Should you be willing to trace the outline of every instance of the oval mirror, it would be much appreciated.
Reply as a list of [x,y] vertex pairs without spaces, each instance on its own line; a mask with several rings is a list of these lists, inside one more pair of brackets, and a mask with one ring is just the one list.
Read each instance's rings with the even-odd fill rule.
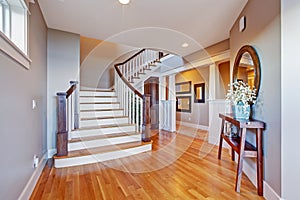
[[260,64],[258,56],[255,50],[252,46],[248,45],[246,45],[241,48],[238,52],[235,61],[233,69],[233,82],[240,81],[242,81],[250,86],[251,89],[255,88],[256,90],[256,95],[258,94],[260,86],[260,78],[261,80],[260,71]]

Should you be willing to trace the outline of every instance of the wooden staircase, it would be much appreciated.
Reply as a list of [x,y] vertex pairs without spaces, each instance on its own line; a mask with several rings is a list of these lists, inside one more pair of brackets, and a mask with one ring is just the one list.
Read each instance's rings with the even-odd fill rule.
[[69,133],[68,150],[68,154],[65,156],[54,156],[54,164],[56,168],[75,166],[100,162],[124,157],[152,150],[152,146],[151,142],[142,142],[141,133],[136,130],[136,126],[134,124],[130,124],[128,116],[125,116],[123,109],[118,101],[115,91],[111,90],[82,90],[79,95],[80,111],[79,129],[74,130]]

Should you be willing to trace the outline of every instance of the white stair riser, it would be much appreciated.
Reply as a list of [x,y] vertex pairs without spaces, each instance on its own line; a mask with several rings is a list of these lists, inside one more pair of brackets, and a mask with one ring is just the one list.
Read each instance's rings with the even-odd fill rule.
[[111,91],[104,92],[100,92],[86,91],[80,91],[80,96],[92,96],[90,97],[97,96],[116,96],[116,93]]
[[102,97],[96,98],[98,97],[80,97],[80,103],[95,103],[110,102],[117,102],[117,98],[115,97]]
[[137,134],[139,135],[133,135],[125,136],[110,138],[100,139],[98,140],[84,141],[73,143],[69,143],[68,146],[68,150],[71,151],[84,149],[89,148],[94,148],[104,146],[119,144],[131,142],[136,142],[141,141],[141,134]]
[[152,144],[146,144],[148,145],[144,145],[127,149],[124,150],[120,150],[109,152],[98,154],[84,156],[60,159],[56,159],[54,164],[56,168],[58,168],[76,166],[95,163],[105,161],[121,158],[126,157],[144,152],[151,151],[152,147]]
[[113,110],[111,111],[98,111],[82,112],[81,111],[80,116],[81,118],[85,118],[102,117],[114,117],[123,116],[123,110]]
[[120,107],[120,105],[118,104],[80,104],[80,110],[89,110],[104,109],[119,109]]
[[80,121],[80,127],[84,128],[85,127],[90,127],[102,125],[113,125],[124,124],[128,123],[128,118],[114,118],[110,119],[106,119],[90,120],[86,120]]
[[85,130],[73,131],[71,133],[71,138],[80,138],[94,136],[110,134],[120,133],[125,132],[135,132],[135,126],[127,125],[129,126],[124,126],[114,127],[98,129]]

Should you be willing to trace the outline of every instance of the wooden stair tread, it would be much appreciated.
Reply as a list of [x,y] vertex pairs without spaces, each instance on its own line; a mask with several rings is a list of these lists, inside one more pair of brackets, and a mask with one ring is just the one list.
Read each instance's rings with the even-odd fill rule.
[[104,125],[93,126],[87,127],[82,127],[76,130],[91,130],[95,129],[110,128],[120,127],[131,126],[135,126],[134,124],[130,124],[126,123],[127,124],[120,124]]
[[110,90],[100,89],[82,89],[84,90],[80,90],[80,92],[114,92],[114,90]]
[[117,96],[88,96],[84,95],[79,97],[88,98],[117,98]]
[[117,133],[109,134],[94,136],[90,136],[79,138],[74,138],[68,142],[70,143],[74,143],[83,141],[83,142],[95,140],[104,139],[120,137],[127,136],[131,136],[140,135],[140,133],[136,132],[123,132],[121,133]]
[[110,119],[119,118],[117,119],[122,118],[129,118],[126,116],[109,116],[105,117],[93,117],[85,118],[81,118],[82,121],[95,120]]
[[81,102],[83,103],[79,103],[82,104],[120,104],[120,102]]
[[99,147],[86,149],[72,151],[68,152],[68,155],[66,156],[52,156],[56,159],[62,159],[78,157],[91,155],[94,154],[98,154],[111,152],[119,150],[124,150],[128,149],[145,145],[150,144],[152,144],[152,141],[148,142],[144,142],[140,141],[138,142],[133,142],[121,144],[112,145]]
[[116,108],[114,109],[98,109],[84,110],[79,110],[82,112],[94,112],[109,111],[117,111],[124,110],[120,108]]

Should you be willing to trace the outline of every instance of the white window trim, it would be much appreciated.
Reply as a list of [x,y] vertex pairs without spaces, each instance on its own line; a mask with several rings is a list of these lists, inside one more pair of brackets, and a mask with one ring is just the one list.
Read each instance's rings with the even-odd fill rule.
[[19,64],[27,69],[30,69],[31,59],[10,40],[5,34],[0,31],[0,51],[1,53],[6,55],[12,59]]
[[[30,69],[30,65],[32,61],[29,57],[28,55],[27,55],[18,47],[3,33],[0,30],[0,53],[3,54],[7,56],[22,66],[27,69]],[[25,33],[27,38],[26,46],[27,52],[28,53],[28,29],[28,20],[26,25],[27,27],[27,32]],[[28,13],[29,14],[31,14],[25,1],[19,1],[21,2]],[[33,3],[35,2],[33,1],[28,1]]]

